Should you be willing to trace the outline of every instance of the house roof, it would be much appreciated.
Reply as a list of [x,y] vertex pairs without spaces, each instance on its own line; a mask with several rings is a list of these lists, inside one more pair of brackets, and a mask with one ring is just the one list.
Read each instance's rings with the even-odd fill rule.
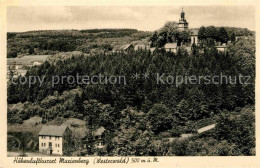
[[54,125],[44,125],[39,133],[39,135],[55,136],[63,136],[64,133],[67,127],[67,126],[60,125],[62,126]]
[[227,46],[225,45],[221,45],[223,46],[214,46],[217,48],[227,48]]
[[193,36],[198,36],[198,34],[199,30],[195,29],[193,29],[190,31],[190,35]]
[[151,50],[149,51],[154,52],[156,49],[156,47],[154,47],[149,49]]
[[129,48],[129,47],[133,45],[131,44],[127,44],[120,47],[121,50],[125,50]]
[[164,47],[165,48],[169,49],[167,48],[174,48],[172,49],[177,48],[177,43],[166,43]]
[[186,46],[185,49],[189,52],[191,52],[191,47],[190,46]]
[[98,136],[102,135],[105,130],[105,128],[103,127],[98,128],[94,133],[94,136]]

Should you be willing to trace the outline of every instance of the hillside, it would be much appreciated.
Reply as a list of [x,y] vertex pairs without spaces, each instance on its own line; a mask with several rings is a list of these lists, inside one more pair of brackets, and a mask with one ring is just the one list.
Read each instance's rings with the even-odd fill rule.
[[[87,54],[108,51],[112,51],[113,48],[121,46],[125,44],[131,43],[135,44],[139,43],[148,45],[147,39],[152,35],[152,32],[148,32],[140,31],[133,29],[90,29],[88,30],[48,30],[34,31],[14,33],[15,32],[7,32],[7,43],[8,49],[7,54],[7,58],[12,58],[16,57],[20,55],[33,54],[38,55],[44,55],[55,54],[59,52],[64,52],[79,51],[83,52]],[[236,36],[254,36],[255,32],[249,30],[244,28],[226,27],[225,28],[227,31],[229,36],[234,32]]]
[[[249,131],[254,129],[254,116],[248,118],[244,116],[234,121],[233,112],[241,113],[249,106],[250,116],[254,111],[255,46],[255,38],[250,36],[228,45],[228,52],[219,52],[213,47],[208,46],[201,52],[195,48],[191,53],[181,49],[176,53],[166,52],[162,50],[152,53],[146,50],[134,51],[127,53],[96,54],[90,57],[85,55],[71,56],[67,59],[61,59],[53,63],[48,61],[41,65],[33,67],[27,72],[26,77],[33,75],[41,77],[46,76],[44,83],[39,87],[39,82],[29,87],[25,84],[8,84],[8,103],[17,105],[8,107],[8,121],[9,125],[20,124],[34,116],[42,117],[44,123],[67,119],[71,117],[84,120],[86,123],[85,127],[97,128],[102,126],[106,129],[104,137],[107,146],[98,155],[202,155],[206,154],[213,155],[254,155],[254,131]],[[241,74],[251,77],[250,84],[239,83],[235,85],[230,83],[224,84],[198,84],[184,83],[179,85],[171,84],[157,84],[156,73],[175,76],[180,75],[194,76],[226,74],[236,78]],[[52,76],[65,76],[69,75],[74,77],[78,74],[83,75],[95,75],[102,74],[119,76],[124,75],[128,84],[108,84],[56,83],[53,87]],[[216,130],[221,134],[214,132],[214,136],[206,134],[206,137],[196,136],[189,141],[180,141],[169,142],[167,138],[179,137],[183,134],[192,134],[199,128],[209,125],[217,122]],[[222,146],[230,146],[234,152],[221,152]],[[241,131],[239,140],[233,135],[238,133],[230,131],[237,128]],[[232,124],[227,128],[223,125],[222,121]],[[133,78],[134,73],[139,73],[141,78]],[[143,73],[149,73],[149,78],[142,77]],[[231,139],[225,136],[227,132],[232,134]],[[240,125],[249,125],[244,129],[240,129]],[[210,153],[205,153],[203,147],[207,152],[210,148]],[[244,140],[250,144],[243,144]],[[201,148],[202,140],[205,144]],[[215,147],[220,149],[214,152]],[[86,137],[92,136],[86,133]]]
[[[73,148],[66,152],[70,155],[80,155],[72,151],[80,151],[80,145],[94,143],[89,139],[93,136],[89,130],[94,130],[104,126],[104,141],[106,147],[97,151],[98,155],[159,156],[232,155],[255,155],[254,121],[255,89],[255,39],[254,32],[240,28],[206,27],[199,46],[193,45],[190,52],[181,47],[175,52],[168,52],[162,47],[167,43],[190,44],[189,32],[176,30],[176,23],[166,23],[163,28],[153,33],[140,31],[132,29],[103,29],[81,30],[37,31],[18,33],[8,33],[8,57],[15,57],[20,54],[54,54],[41,65],[29,67],[26,76],[13,79],[15,83],[8,82],[8,110],[7,114],[9,142],[8,150],[19,150],[22,139],[21,132],[24,133],[28,150],[37,150],[37,134],[43,125],[64,124],[69,126],[73,132]],[[106,52],[125,44],[150,44],[158,49],[153,53],[149,50],[130,50],[126,52]],[[97,78],[100,74],[106,76],[123,77],[124,83],[110,82],[104,84],[104,78]],[[32,85],[21,83],[19,81],[34,75],[45,80],[41,84],[38,80]],[[70,82],[71,78],[84,75],[96,78],[86,83],[76,80]],[[227,52],[219,52],[215,47],[215,43],[221,43],[226,42]],[[222,79],[221,75],[225,75],[228,82],[224,83],[213,83],[213,78],[218,77],[218,82]],[[197,134],[201,128],[214,125],[212,130]],[[250,77],[247,84],[239,82],[241,76]],[[189,80],[191,76],[198,78],[202,77],[199,83],[193,83]],[[54,82],[53,77],[58,78],[60,82]],[[182,77],[183,81],[179,84],[178,77]],[[92,149],[87,154],[94,155]],[[163,77],[158,81],[158,75]],[[60,77],[64,78],[62,83]]]
[[115,46],[119,46],[135,41],[141,40],[146,38],[150,36],[152,32],[146,32],[140,31],[133,29],[91,29],[89,30],[51,30],[33,31],[17,33],[13,33],[11,32],[7,33],[7,43],[8,49],[7,54],[7,58],[17,57],[17,55],[30,54],[36,54],[45,55],[54,54],[58,52],[79,51],[86,53],[95,53],[105,51],[111,51]]

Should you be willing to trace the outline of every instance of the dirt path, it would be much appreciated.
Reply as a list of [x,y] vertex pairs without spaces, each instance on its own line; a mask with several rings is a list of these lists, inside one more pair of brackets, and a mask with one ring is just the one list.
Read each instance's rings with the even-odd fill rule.
[[212,129],[215,128],[216,124],[213,124],[209,125],[205,127],[201,128],[197,130],[198,134],[199,134]]

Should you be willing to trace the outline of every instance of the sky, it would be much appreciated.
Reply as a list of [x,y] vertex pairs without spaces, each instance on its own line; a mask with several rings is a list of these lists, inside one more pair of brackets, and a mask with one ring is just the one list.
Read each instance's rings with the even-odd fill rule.
[[[35,30],[46,30],[69,29],[76,29],[80,30],[84,29],[103,28],[131,28],[146,31],[154,31],[160,28],[168,21],[179,21],[182,6],[143,6],[145,7],[135,6],[124,7],[116,6],[112,7],[106,6],[93,6],[83,7],[75,6],[71,7],[59,6],[22,6],[18,7],[12,6],[14,7],[8,7],[7,12],[7,32],[21,32]],[[217,26],[223,26],[247,28],[251,30],[255,30],[255,11],[253,6],[184,6],[183,9],[190,28],[198,28],[201,26],[208,26],[212,25]]]

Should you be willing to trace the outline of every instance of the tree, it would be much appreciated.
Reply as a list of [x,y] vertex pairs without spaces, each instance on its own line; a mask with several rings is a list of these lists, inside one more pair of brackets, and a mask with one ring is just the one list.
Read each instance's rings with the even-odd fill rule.
[[173,119],[170,112],[170,108],[169,110],[164,104],[155,104],[152,108],[148,113],[147,115],[148,119],[148,124],[152,131],[157,134],[161,132],[167,131],[168,130],[172,128],[172,125]]
[[190,41],[190,37],[188,32],[187,31],[183,31],[179,33],[179,38],[178,42],[179,44],[183,42],[185,43]]
[[206,39],[206,29],[203,25],[202,27],[200,27],[198,34],[198,36],[199,40],[203,40]]
[[17,51],[13,50],[9,51],[8,49],[7,54],[7,58],[16,58],[17,56]]
[[34,54],[34,47],[30,46],[29,49],[29,53],[30,55]]
[[222,26],[219,30],[218,35],[218,40],[222,43],[227,43],[228,41],[228,37],[229,39],[228,34],[225,28],[223,27]]
[[254,115],[251,110],[243,112],[239,115],[232,115],[230,114],[226,111],[221,114],[219,119],[218,119],[216,127],[216,135],[219,140],[225,140],[230,143],[233,143],[238,146],[238,147],[243,155],[252,155],[252,149],[255,148],[255,136],[254,138],[255,132],[255,128]]
[[235,43],[236,42],[236,38],[234,33],[234,31],[231,35],[230,39],[232,43]]
[[217,31],[217,30],[214,26],[210,26],[206,28],[205,34],[206,38],[209,38],[215,40],[217,39],[217,34],[218,36]]
[[156,47],[157,39],[158,41],[158,35],[156,30],[150,38],[150,42],[151,41],[150,47]]

